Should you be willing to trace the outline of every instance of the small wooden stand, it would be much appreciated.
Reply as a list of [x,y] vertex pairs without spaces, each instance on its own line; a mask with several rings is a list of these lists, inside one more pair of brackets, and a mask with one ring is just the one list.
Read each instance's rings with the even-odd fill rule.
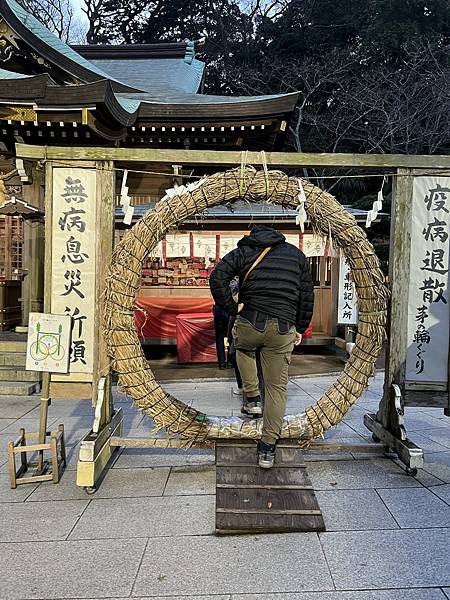
[[[19,437],[14,441],[8,442],[8,458],[10,481],[10,487],[14,490],[19,484],[32,483],[44,481],[52,481],[58,483],[63,469],[66,465],[66,460],[64,436],[64,426],[60,424],[57,431],[46,431],[48,406],[51,401],[47,398],[41,400],[40,432],[26,433],[22,427],[19,431]],[[26,457],[29,452],[38,452],[38,457],[36,461],[28,462]],[[20,454],[20,467],[16,470],[16,454]],[[45,450],[50,451],[50,460],[43,459]],[[34,467],[34,473],[28,476],[23,475]],[[27,444],[29,440],[36,440],[38,443]],[[47,437],[51,438],[47,443]]]
[[303,458],[303,453],[296,443],[280,442],[277,447],[274,467],[270,469],[259,468],[255,442],[231,441],[216,441],[216,534],[231,534],[305,531],[325,531],[325,524]]

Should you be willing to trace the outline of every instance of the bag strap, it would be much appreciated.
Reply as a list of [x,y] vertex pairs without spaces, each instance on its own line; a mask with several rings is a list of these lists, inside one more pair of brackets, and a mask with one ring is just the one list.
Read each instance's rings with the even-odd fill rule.
[[246,273],[242,282],[242,286],[244,285],[248,277],[252,271],[262,260],[271,249],[271,246],[268,246],[261,252]]

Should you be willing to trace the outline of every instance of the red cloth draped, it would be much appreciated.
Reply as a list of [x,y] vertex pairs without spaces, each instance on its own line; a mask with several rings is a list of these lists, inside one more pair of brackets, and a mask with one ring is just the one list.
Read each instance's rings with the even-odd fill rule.
[[202,298],[154,297],[145,297],[139,296],[136,300],[136,305],[140,308],[135,311],[135,318],[136,326],[139,337],[145,338],[168,339],[176,340],[176,319],[177,315],[185,313],[208,313],[212,316],[212,310],[213,302],[212,298]]
[[[137,331],[139,336],[146,339],[150,338],[157,339],[171,339],[175,341],[177,336],[176,325],[177,316],[182,314],[189,315],[201,313],[210,317],[212,322],[212,310],[213,302],[212,298],[147,297],[138,296],[136,300],[136,305],[140,308],[134,311]],[[303,335],[304,339],[312,337],[312,322]],[[212,324],[212,332],[214,328]]]
[[196,314],[181,314],[176,317],[177,345],[177,357],[178,363],[200,363],[217,362],[214,325],[213,316],[209,313],[198,313]]

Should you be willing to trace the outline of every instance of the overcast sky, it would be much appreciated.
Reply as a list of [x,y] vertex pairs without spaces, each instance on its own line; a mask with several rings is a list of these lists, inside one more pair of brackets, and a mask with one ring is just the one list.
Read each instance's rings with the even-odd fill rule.
[[84,22],[88,22],[85,14],[81,9],[82,6],[84,6],[84,0],[71,0],[71,2],[78,17],[79,16]]

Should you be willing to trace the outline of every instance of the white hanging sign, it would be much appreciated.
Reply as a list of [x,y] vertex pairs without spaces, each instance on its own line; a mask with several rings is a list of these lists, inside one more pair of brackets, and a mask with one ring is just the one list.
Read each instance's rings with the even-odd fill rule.
[[220,258],[221,258],[236,248],[238,242],[243,236],[222,235],[221,233],[220,238]]
[[312,234],[305,234],[303,237],[303,252],[307,257],[318,256],[324,256],[326,248],[327,241],[326,237],[320,235]]
[[166,258],[190,257],[190,238],[189,234],[170,234],[166,236]]
[[26,364],[26,370],[59,373],[67,373],[69,369],[70,337],[71,331],[71,319],[69,316],[39,313],[30,313],[29,317],[27,347]]
[[346,258],[342,254],[340,257],[339,279],[338,302],[338,324],[349,325],[357,324],[358,320],[358,310],[356,290],[353,282],[350,278],[350,269]]
[[149,256],[152,258],[163,258],[163,243],[161,240],[155,247],[152,251],[149,252]]
[[408,343],[405,380],[412,382],[427,382],[448,385],[448,367],[450,322],[449,315],[450,217],[450,177],[423,176],[414,178],[413,196],[411,216],[411,240],[410,269],[408,299],[408,326],[407,331]]
[[216,235],[198,235],[194,234],[194,244],[193,256],[199,258],[212,259],[216,259],[216,252],[217,244]]

